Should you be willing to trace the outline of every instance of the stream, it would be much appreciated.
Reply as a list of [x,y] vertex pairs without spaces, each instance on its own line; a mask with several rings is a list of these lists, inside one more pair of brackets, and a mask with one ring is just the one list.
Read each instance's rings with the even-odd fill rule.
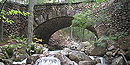
[[[61,61],[57,58],[56,58],[54,54],[56,54],[62,51],[63,50],[58,50],[54,51],[48,51],[49,55],[50,54],[48,57],[44,57],[37,59],[37,60],[35,64],[36,65],[61,65]],[[102,57],[93,56],[89,56],[93,61],[96,57],[97,58],[101,60],[101,64],[105,64],[105,59]],[[79,65],[76,63],[72,64],[75,65]],[[65,65],[67,65],[66,63]],[[64,53],[63,52],[63,54],[64,54]]]

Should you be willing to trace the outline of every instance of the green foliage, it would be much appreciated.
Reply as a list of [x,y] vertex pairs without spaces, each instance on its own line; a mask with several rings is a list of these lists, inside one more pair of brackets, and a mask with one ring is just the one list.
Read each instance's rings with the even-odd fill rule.
[[88,8],[84,8],[82,12],[77,13],[73,16],[74,18],[74,20],[72,22],[72,26],[78,26],[84,28],[86,28],[86,26],[91,26],[89,25],[94,26],[97,24],[95,24],[96,22],[101,23],[105,21],[110,21],[108,14],[107,12],[106,14],[107,10],[108,9],[104,9],[100,10],[101,7],[99,6],[101,6],[100,3],[109,1],[107,0],[95,0],[95,2],[93,3],[87,3],[91,5],[92,5],[92,6]]
[[18,36],[20,37],[16,37],[17,40],[22,42],[25,43],[27,43],[25,42],[29,39],[28,38],[24,38],[24,35],[20,36],[22,37]]
[[101,38],[94,42],[94,45],[97,46],[106,47],[106,44],[110,43],[111,44],[115,44],[114,39],[115,41],[115,37],[108,36],[110,37],[106,36],[101,36]]
[[117,40],[121,38],[127,37],[129,34],[129,33],[121,31],[122,32],[115,32],[115,30],[113,29],[108,28],[106,31],[106,35],[109,36],[110,36],[114,39],[112,40]]
[[2,10],[1,12],[0,19],[2,19],[2,22],[14,23],[14,21],[12,20],[8,20],[10,19],[5,16],[13,15],[20,14],[24,16],[30,15],[29,14],[29,12],[24,12],[26,11],[21,12],[20,10],[11,10],[7,12],[8,11]]
[[[17,61],[19,58],[16,57],[19,56],[26,54],[29,55],[35,54],[33,53],[37,54],[40,53],[41,54],[42,53],[44,48],[41,44],[35,43],[28,43],[24,42],[28,39],[26,37],[25,39],[23,35],[19,37],[13,37],[13,35],[10,35],[9,38],[11,39],[7,40],[8,42],[8,44],[6,45],[4,45],[1,47],[2,53],[3,54],[0,58],[5,59],[13,59],[11,58],[15,57],[17,58],[13,60]],[[17,44],[13,44],[16,42],[17,42]],[[10,41],[11,40],[13,41]]]
[[[95,41],[96,39],[95,35],[91,32],[86,29],[84,29],[80,27],[73,27],[73,32],[72,35],[74,38],[73,40],[76,40],[76,41],[90,41],[91,42],[91,41]],[[63,34],[60,35],[64,36],[65,34],[71,33],[71,27],[65,28],[62,31]],[[84,30],[84,35],[83,35],[83,30]],[[64,37],[61,37],[64,38]],[[92,40],[90,41],[90,40]]]

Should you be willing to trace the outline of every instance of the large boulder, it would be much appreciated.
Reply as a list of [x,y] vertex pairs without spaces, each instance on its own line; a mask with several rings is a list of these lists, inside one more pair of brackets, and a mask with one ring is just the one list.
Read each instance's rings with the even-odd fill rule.
[[107,37],[102,36],[104,37],[102,37],[94,43],[94,47],[96,47],[91,51],[90,55],[93,56],[103,56],[106,52],[106,48],[107,50],[108,44],[106,38]]
[[92,59],[83,52],[77,51],[72,51],[71,53],[70,51],[69,57],[70,59],[76,62],[83,61],[87,60],[85,61],[91,61]]
[[97,47],[96,47],[91,51],[90,55],[93,56],[103,56],[106,52],[106,48],[101,46]]
[[74,65],[72,64],[77,65],[77,63],[73,61],[72,61],[67,57],[66,56],[61,54],[57,54],[56,57],[61,61],[61,65]]

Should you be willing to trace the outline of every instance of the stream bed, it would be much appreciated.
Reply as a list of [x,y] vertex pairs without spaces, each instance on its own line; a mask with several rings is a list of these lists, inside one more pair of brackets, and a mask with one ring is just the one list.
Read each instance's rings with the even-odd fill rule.
[[[42,57],[38,59],[37,60],[35,63],[35,65],[63,65],[61,62],[62,62],[60,58],[60,61],[55,55],[59,53],[64,54],[66,53],[60,53],[64,50],[58,50],[56,51],[48,51],[49,55],[50,56],[44,57]],[[101,64],[105,64],[105,59],[102,57],[92,56],[88,56],[93,60],[97,59],[101,60]],[[71,65],[80,65],[74,61],[75,62]],[[65,64],[64,65],[70,65],[67,63]],[[70,59],[69,61],[71,61]]]

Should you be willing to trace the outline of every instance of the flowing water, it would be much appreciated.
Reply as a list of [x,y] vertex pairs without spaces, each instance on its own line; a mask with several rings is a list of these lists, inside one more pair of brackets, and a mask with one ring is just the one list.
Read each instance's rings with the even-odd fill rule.
[[[49,51],[48,53],[52,55],[47,56],[49,57],[44,57],[40,58],[36,61],[35,65],[61,65],[61,63],[59,59],[55,57],[54,56],[53,54],[56,54],[60,52],[62,50],[59,50],[55,51]],[[105,64],[105,59],[102,57],[92,56],[88,56],[93,60],[96,58],[100,59],[102,64]],[[74,63],[74,65],[79,65],[76,63]],[[67,65],[66,63],[65,65]]]
[[43,57],[37,60],[35,64],[36,65],[61,65],[60,62],[60,60],[56,58],[52,55],[51,56],[45,57]]
[[[56,51],[49,51],[48,53],[53,55],[49,55],[48,57],[43,57],[37,60],[35,64],[36,65],[61,65],[61,63],[59,59],[53,56],[56,56],[52,54],[56,54],[60,52],[62,50],[58,50]],[[78,64],[74,62],[74,65],[78,65]],[[69,64],[64,64],[67,65]]]

